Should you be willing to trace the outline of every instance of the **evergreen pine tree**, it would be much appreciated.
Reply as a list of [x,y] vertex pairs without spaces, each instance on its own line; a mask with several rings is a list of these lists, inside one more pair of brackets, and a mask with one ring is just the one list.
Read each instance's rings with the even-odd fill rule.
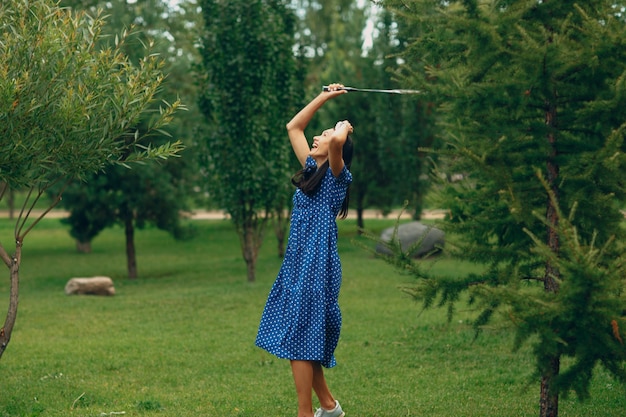
[[474,324],[479,328],[500,311],[516,325],[516,348],[523,342],[534,343],[537,376],[541,381],[540,416],[558,416],[558,396],[574,390],[581,399],[589,395],[589,384],[596,366],[600,364],[622,380],[626,379],[624,370],[626,326],[622,313],[624,302],[623,238],[621,205],[624,201],[624,130],[626,126],[626,28],[613,1],[466,1],[387,0],[384,5],[394,10],[412,39],[407,39],[403,57],[407,62],[397,75],[404,80],[405,88],[423,88],[436,103],[440,137],[445,141],[446,173],[463,173],[464,181],[443,184],[440,205],[450,211],[445,226],[462,238],[447,247],[454,256],[484,265],[483,273],[445,277],[424,273],[416,263],[409,266],[420,282],[412,291],[429,306],[438,299],[453,311],[462,291],[469,290],[471,299],[481,310]]

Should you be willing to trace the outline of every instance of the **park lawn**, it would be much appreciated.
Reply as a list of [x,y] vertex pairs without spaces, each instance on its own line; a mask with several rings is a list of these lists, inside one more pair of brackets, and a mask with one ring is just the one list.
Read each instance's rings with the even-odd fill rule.
[[[52,218],[41,223],[25,240],[21,273],[20,311],[11,342],[0,362],[0,416],[149,416],[170,417],[205,416],[296,417],[296,401],[289,365],[254,346],[256,330],[265,299],[280,265],[273,236],[268,235],[259,257],[256,283],[248,283],[236,236],[229,221],[194,221],[195,238],[181,242],[154,228],[136,232],[139,280],[126,280],[123,229],[108,229],[93,241],[93,254],[77,254],[65,226]],[[532,379],[533,363],[530,346],[512,353],[512,331],[501,322],[485,330],[477,340],[468,322],[473,312],[461,308],[451,323],[446,322],[446,311],[439,309],[424,311],[399,288],[412,282],[410,277],[399,273],[361,248],[353,220],[340,221],[340,252],[345,273],[340,301],[344,319],[341,339],[336,354],[338,366],[327,371],[328,383],[349,417],[448,416],[505,417],[538,415],[539,381]],[[573,395],[560,401],[560,417],[614,417],[626,415],[626,389],[600,368],[594,377],[591,399],[581,404]],[[65,296],[62,290],[69,277],[105,275],[114,278],[117,294],[113,297]],[[9,247],[13,223],[4,218],[0,222],[0,242]],[[451,272],[468,267],[441,258],[434,267]],[[0,282],[0,306],[8,301],[8,269]],[[376,233],[394,221],[368,219],[367,226]]]

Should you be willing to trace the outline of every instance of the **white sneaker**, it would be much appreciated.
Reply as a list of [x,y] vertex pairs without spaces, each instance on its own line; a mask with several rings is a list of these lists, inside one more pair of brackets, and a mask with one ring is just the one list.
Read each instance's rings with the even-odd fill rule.
[[336,405],[334,409],[332,410],[328,410],[321,408],[317,409],[314,415],[314,417],[344,417],[345,415],[338,401],[335,401]]

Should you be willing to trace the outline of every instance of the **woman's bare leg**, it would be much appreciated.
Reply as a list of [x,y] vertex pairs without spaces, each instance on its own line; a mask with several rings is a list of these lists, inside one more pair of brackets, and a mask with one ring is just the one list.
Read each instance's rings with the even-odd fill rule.
[[321,407],[328,410],[333,410],[336,406],[334,398],[328,387],[326,382],[321,364],[317,362],[312,363],[313,373],[313,388],[320,402]]
[[310,361],[292,360],[291,364],[298,400],[298,417],[313,417],[312,397],[312,393],[314,377],[314,363]]

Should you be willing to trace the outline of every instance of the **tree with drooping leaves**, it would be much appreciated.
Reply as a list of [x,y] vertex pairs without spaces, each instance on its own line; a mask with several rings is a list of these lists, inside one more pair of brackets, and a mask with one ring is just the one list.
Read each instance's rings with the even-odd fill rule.
[[[181,149],[180,142],[168,143],[159,146],[139,145],[139,141],[169,123],[180,103],[164,104],[159,111],[151,115],[148,129],[140,133],[133,128],[146,113],[164,78],[159,59],[153,56],[144,59],[135,67],[121,51],[123,36],[112,47],[101,49],[97,47],[104,20],[99,16],[92,17],[60,8],[55,2],[48,0],[4,0],[0,6],[0,150],[0,179],[5,185],[0,192],[1,198],[8,187],[27,190],[27,195],[17,219],[12,239],[16,250],[11,254],[4,245],[0,245],[0,257],[9,270],[11,284],[7,317],[0,331],[0,357],[8,346],[17,316],[19,288],[19,274],[25,237],[59,201],[65,184],[75,179],[83,179],[111,164],[123,164],[165,158],[176,155]],[[33,214],[32,210],[48,189],[60,184],[60,190],[49,208],[41,214]]]
[[294,114],[294,104],[302,95],[294,82],[297,66],[293,51],[295,18],[286,1],[272,0],[243,0],[227,1],[201,0],[205,27],[200,49],[202,61],[199,71],[199,81],[201,88],[200,107],[207,120],[206,143],[206,168],[209,188],[221,207],[229,213],[240,240],[242,252],[247,268],[247,279],[254,282],[256,260],[271,213],[277,210],[276,204],[291,176],[290,161],[292,157],[285,129],[285,123]]
[[448,173],[462,173],[465,180],[441,184],[440,205],[450,212],[442,226],[462,238],[447,246],[448,253],[483,266],[483,272],[440,277],[402,256],[394,258],[416,275],[419,284],[409,291],[429,306],[438,303],[448,305],[451,314],[465,291],[479,311],[475,321],[477,330],[500,314],[511,321],[516,331],[515,347],[532,342],[536,363],[536,379],[539,384],[539,416],[557,417],[559,396],[573,391],[581,398],[588,397],[590,383],[597,366],[602,366],[622,381],[626,380],[625,322],[623,315],[625,286],[623,261],[624,233],[620,208],[624,201],[624,134],[626,130],[626,26],[614,1],[454,1],[444,2],[387,0],[384,5],[398,15],[405,41],[402,57],[406,62],[396,74],[408,86],[424,90],[434,102],[440,135],[446,146],[439,152]]
[[[167,131],[149,137],[151,143],[158,144],[168,141],[170,135],[174,134],[184,143],[187,150],[185,158],[172,158],[161,163],[136,166],[131,170],[112,167],[103,172],[94,174],[86,184],[78,183],[70,185],[60,205],[71,213],[65,221],[70,225],[70,234],[77,239],[77,247],[89,252],[92,239],[106,228],[118,224],[123,226],[128,278],[138,278],[137,251],[134,238],[136,229],[152,225],[167,231],[177,238],[184,236],[180,213],[187,211],[200,177],[197,161],[192,150],[196,143],[194,132],[199,129],[194,124],[201,119],[197,106],[192,105],[167,127]],[[131,3],[121,0],[108,1],[100,0],[63,0],[61,5],[94,13],[100,8],[106,11],[108,17],[101,41],[105,46],[114,41],[116,34],[131,27],[130,36],[124,41],[124,51],[132,63],[140,62],[143,57],[157,53],[163,61],[163,71],[167,76],[162,85],[159,97],[182,97],[185,102],[196,102],[196,86],[189,74],[197,53],[189,37],[198,33],[197,13],[190,8],[184,12],[180,9],[172,9],[166,0],[141,0]],[[145,129],[145,121],[141,121],[137,127],[140,132]]]

